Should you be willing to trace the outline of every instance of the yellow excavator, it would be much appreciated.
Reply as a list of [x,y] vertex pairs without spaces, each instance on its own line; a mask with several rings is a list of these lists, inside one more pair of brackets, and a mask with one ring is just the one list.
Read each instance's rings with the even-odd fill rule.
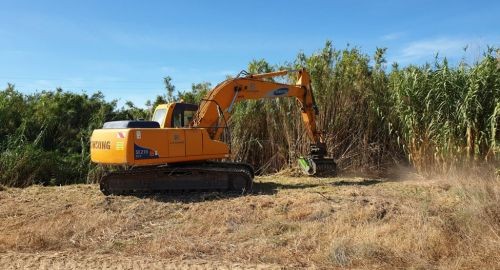
[[[235,191],[243,193],[251,191],[254,177],[254,171],[251,165],[243,163],[224,161],[230,159],[230,146],[221,140],[224,130],[228,128],[229,119],[236,103],[242,101],[269,98],[295,97],[301,105],[301,113],[308,135],[312,141],[310,155],[299,159],[299,165],[307,175],[326,174],[335,174],[336,165],[333,159],[327,157],[326,146],[316,125],[316,116],[318,112],[313,93],[309,73],[304,69],[299,70],[288,70],[259,74],[250,74],[243,71],[236,77],[220,83],[206,95],[199,105],[180,103],[161,104],[156,107],[151,121],[134,120],[106,122],[102,129],[94,130],[91,139],[91,160],[96,163],[107,165],[126,165],[124,169],[110,172],[103,176],[100,183],[101,191],[106,194],[153,193],[188,191]],[[287,75],[296,72],[298,79],[295,84],[284,84],[271,81],[270,78]]]

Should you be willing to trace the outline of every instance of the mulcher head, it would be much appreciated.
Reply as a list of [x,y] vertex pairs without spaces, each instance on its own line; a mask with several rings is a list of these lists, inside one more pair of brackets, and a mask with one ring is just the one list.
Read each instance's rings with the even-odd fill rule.
[[312,144],[310,154],[306,157],[300,157],[298,160],[299,165],[302,170],[306,175],[315,176],[323,176],[321,177],[335,176],[337,173],[337,167],[335,161],[331,158],[325,158],[326,152],[326,146],[323,142],[319,144]]

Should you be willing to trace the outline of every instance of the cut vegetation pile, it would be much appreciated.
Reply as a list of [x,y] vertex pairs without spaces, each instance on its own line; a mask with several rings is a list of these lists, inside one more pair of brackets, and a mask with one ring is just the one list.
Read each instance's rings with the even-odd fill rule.
[[492,269],[499,266],[500,248],[500,180],[491,177],[492,173],[475,173],[443,178],[423,179],[413,174],[397,178],[383,179],[338,177],[334,179],[294,178],[279,176],[257,178],[256,193],[248,196],[231,196],[214,193],[190,196],[118,197],[104,197],[95,185],[77,185],[57,187],[32,186],[24,189],[8,188],[0,192],[0,257],[10,256],[19,265],[28,253],[48,254],[52,262],[68,260],[74,256],[85,259],[79,262],[115,261],[121,258],[145,258],[149,261],[201,261],[220,265],[225,262],[266,266],[315,267],[325,268],[340,267],[375,268],[411,267],[418,268],[473,268]]

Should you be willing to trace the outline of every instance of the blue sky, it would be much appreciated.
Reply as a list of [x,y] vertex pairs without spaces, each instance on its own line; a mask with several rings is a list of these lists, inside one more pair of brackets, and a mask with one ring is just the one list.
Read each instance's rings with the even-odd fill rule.
[[480,58],[481,52],[488,45],[500,46],[500,1],[287,1],[283,0],[223,1],[58,1],[10,1],[0,0],[0,63],[0,88],[6,86],[7,82],[14,83],[19,91],[27,93],[60,87],[66,90],[91,93],[100,89],[108,99],[131,100],[142,107],[146,100],[164,92],[162,77],[170,75],[178,90],[190,89],[191,83],[206,81],[215,84],[245,68],[250,60],[263,58],[274,65],[292,61],[300,50],[308,54],[322,48],[326,40],[331,40],[336,48],[343,48],[348,44],[360,47],[363,52],[372,54],[376,47],[388,47],[388,62],[396,61],[402,65],[413,63],[419,64],[432,60],[436,51],[456,62],[464,56],[463,47],[470,46],[465,56],[471,62]]

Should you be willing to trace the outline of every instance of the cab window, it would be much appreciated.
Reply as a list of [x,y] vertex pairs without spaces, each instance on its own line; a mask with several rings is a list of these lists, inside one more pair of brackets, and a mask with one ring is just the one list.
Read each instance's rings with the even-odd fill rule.
[[184,110],[184,127],[188,127],[190,122],[192,121],[195,113],[195,111],[190,111],[186,110],[185,112]]
[[173,115],[173,127],[182,127],[182,113],[178,113]]
[[173,112],[171,120],[171,127],[178,128],[189,127],[190,122],[192,121],[198,108],[198,106],[193,104],[181,103],[176,103]]
[[166,109],[156,109],[152,118],[152,121],[156,121],[157,122],[161,125],[163,125],[165,119],[166,113]]

